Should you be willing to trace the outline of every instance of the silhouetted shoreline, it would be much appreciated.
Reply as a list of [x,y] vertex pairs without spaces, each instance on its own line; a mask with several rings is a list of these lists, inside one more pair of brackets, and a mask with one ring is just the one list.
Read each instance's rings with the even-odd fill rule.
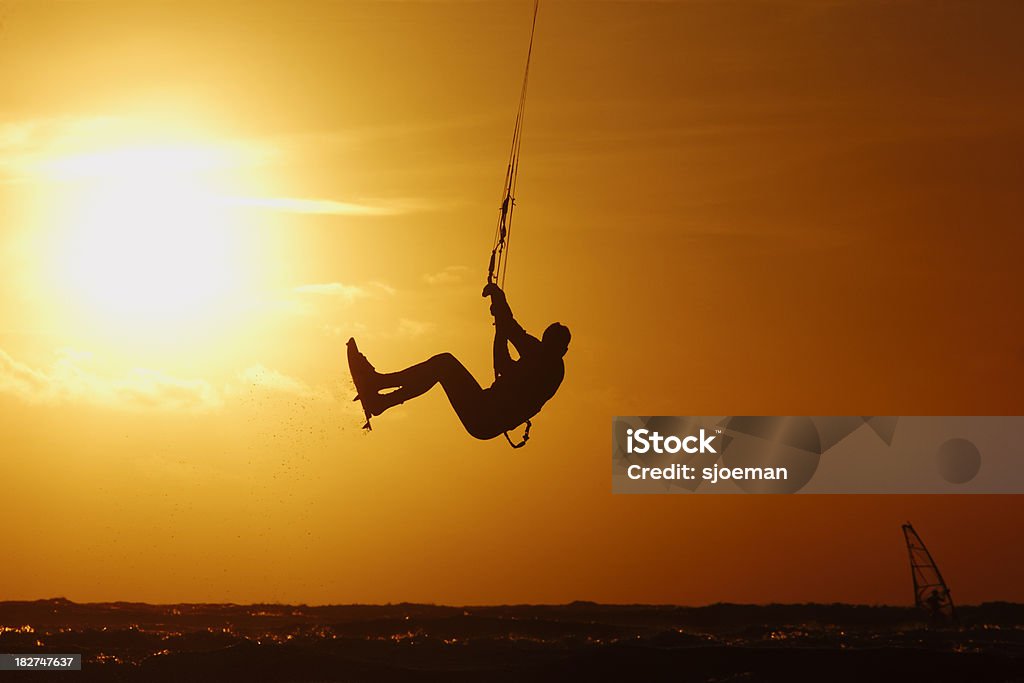
[[439,680],[561,680],[580,677],[661,680],[862,680],[912,669],[919,680],[1024,681],[1024,605],[1000,602],[960,607],[961,629],[930,628],[917,611],[909,607],[833,604],[710,605],[699,607],[573,603],[564,605],[450,606],[415,604],[313,606],[269,604],[214,604],[76,603],[63,599],[0,602],[0,653],[81,653],[85,662],[82,673],[35,673],[42,678],[73,675],[89,680],[150,681],[178,680],[351,681]]

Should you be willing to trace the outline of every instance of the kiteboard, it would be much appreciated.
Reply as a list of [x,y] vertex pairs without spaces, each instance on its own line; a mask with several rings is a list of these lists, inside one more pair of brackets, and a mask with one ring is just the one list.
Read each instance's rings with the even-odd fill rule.
[[367,405],[367,398],[376,393],[372,380],[374,369],[364,355],[359,351],[354,338],[350,338],[347,343],[347,355],[350,372],[357,394],[353,400],[360,402],[366,421],[362,429],[372,430],[370,421],[371,413]]

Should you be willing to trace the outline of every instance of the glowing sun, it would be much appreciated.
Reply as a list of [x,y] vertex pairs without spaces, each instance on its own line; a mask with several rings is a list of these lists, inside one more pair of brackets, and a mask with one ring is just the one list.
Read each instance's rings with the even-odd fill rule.
[[216,162],[215,149],[143,146],[66,159],[54,168],[60,175],[85,178],[80,194],[67,218],[68,233],[63,245],[63,268],[65,280],[82,302],[99,312],[132,321],[175,320],[211,315],[240,280],[240,260],[228,205],[215,192],[203,172]]

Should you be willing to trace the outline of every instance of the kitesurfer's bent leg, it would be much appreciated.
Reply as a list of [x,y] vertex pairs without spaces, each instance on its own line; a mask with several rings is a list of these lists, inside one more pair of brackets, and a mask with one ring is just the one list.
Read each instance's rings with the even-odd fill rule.
[[439,382],[446,394],[450,403],[466,429],[473,437],[480,439],[489,439],[501,434],[503,430],[496,426],[497,421],[493,413],[487,392],[482,388],[470,372],[451,353],[441,353],[399,372],[377,374],[378,388],[396,388],[393,392],[379,394],[379,412],[424,394]]

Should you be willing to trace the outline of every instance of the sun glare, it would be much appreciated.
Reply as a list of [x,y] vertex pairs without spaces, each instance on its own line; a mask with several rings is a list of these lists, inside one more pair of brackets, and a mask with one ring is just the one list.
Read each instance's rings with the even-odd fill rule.
[[57,160],[49,168],[55,179],[76,181],[76,199],[64,222],[68,231],[63,242],[62,278],[82,305],[121,322],[175,322],[212,316],[240,281],[242,275],[235,228],[230,209],[207,178],[210,168],[220,163],[215,148],[150,146],[119,149]]

